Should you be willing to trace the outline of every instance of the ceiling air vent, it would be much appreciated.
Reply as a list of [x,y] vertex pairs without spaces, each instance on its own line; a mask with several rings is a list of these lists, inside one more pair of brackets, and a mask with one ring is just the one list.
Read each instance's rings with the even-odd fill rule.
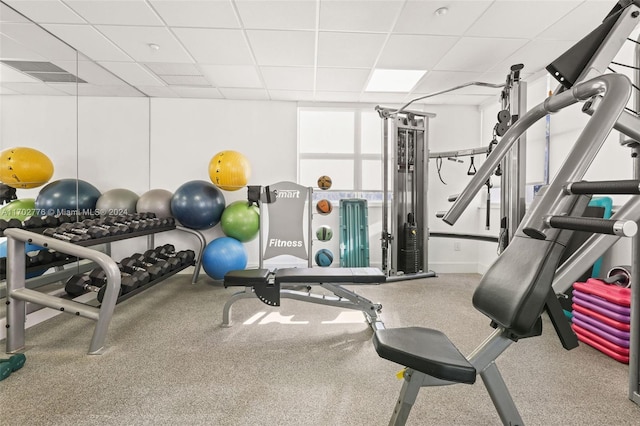
[[87,83],[86,81],[49,62],[23,61],[2,60],[0,62],[17,70],[45,82],[50,83],[54,82],[57,83]]

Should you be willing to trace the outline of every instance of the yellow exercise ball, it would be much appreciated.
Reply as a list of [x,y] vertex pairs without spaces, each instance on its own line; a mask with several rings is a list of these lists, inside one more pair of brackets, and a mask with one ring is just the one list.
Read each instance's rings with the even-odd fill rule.
[[45,184],[53,177],[54,167],[50,159],[43,153],[35,149],[24,147],[15,147],[4,150],[0,154],[0,181],[8,186],[19,189],[35,188]]
[[214,185],[221,189],[229,191],[236,191],[246,186],[251,173],[251,168],[249,163],[244,155],[236,151],[228,150],[217,153],[211,160],[209,164],[209,176]]

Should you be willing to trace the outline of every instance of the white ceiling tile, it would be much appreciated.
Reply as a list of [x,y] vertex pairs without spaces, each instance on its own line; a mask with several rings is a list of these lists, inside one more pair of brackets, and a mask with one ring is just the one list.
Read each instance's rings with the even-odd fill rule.
[[0,63],[0,82],[4,83],[9,82],[16,82],[35,83],[39,81],[31,76],[22,72],[18,71],[11,67]]
[[460,37],[446,36],[406,35],[399,35],[395,34],[390,36],[385,46],[382,54],[376,66],[377,68],[392,69],[417,69],[430,70],[455,44]]
[[363,90],[370,73],[369,69],[324,68],[318,68],[316,75],[316,91],[330,91],[337,92],[341,91],[350,92],[360,92]]
[[56,89],[44,83],[34,83],[12,82],[8,82],[6,83],[2,83],[2,86],[8,89],[22,94],[29,95],[66,95],[66,93]]
[[84,0],[65,0],[65,3],[90,23],[98,25],[121,25],[160,26],[164,24],[149,5],[143,0],[128,0],[124,1],[94,0],[90,1]]
[[201,88],[191,87],[175,86],[171,89],[181,97],[186,98],[197,98],[216,99],[220,99],[224,97],[221,94],[217,89],[213,88]]
[[[438,92],[460,86],[470,82],[480,81],[481,73],[467,72],[457,72],[431,71],[416,85],[411,97],[417,97]],[[501,80],[495,83],[502,83],[504,79],[503,77]],[[493,80],[489,83],[494,83]]]
[[524,39],[505,39],[483,38],[470,38],[464,37],[451,49],[433,69],[435,70],[484,72],[490,69],[496,63],[504,60],[525,44],[528,42]]
[[3,59],[36,61],[48,61],[45,57],[40,55],[32,50],[4,35],[0,33],[0,58]]
[[562,16],[569,12],[582,2],[578,1],[559,1],[521,1],[516,5],[512,3],[498,2],[493,3],[477,21],[466,31],[465,36],[516,38],[531,38],[542,32],[552,24],[555,17]]
[[20,93],[14,90],[13,90],[3,87],[3,86],[0,82],[0,95],[19,95]]
[[314,66],[315,42],[315,36],[314,32],[304,31],[276,31],[248,30],[247,35],[258,65],[291,66]]
[[104,68],[92,61],[80,61],[76,62],[72,61],[53,61],[54,64],[64,69],[91,84],[100,85],[126,85],[126,83],[121,80]]
[[[450,35],[462,35],[487,8],[491,5],[492,1],[436,1],[408,0],[393,30],[399,33],[415,34]],[[434,14],[438,8],[446,6],[449,10],[446,15],[438,16]]]
[[384,43],[386,36],[381,34],[351,33],[320,32],[318,44],[318,66],[331,67],[371,67],[374,63]]
[[268,100],[269,96],[267,91],[263,89],[241,88],[221,88],[219,90],[225,98],[230,99],[253,100]]
[[[189,55],[168,29],[160,27],[107,26],[96,26],[96,28],[117,45],[137,62],[158,62],[191,63],[193,62]],[[153,50],[148,46],[152,43],[159,46],[159,50]]]
[[567,40],[577,41],[585,36],[601,24],[604,19],[612,8],[615,2],[608,1],[591,1],[585,2],[564,16],[544,31],[538,37],[544,39]]
[[301,91],[279,90],[269,90],[269,93],[272,100],[285,101],[312,101],[314,98],[314,91]]
[[316,0],[234,0],[242,22],[245,28],[256,29],[276,29],[309,30],[315,29],[316,23]]
[[103,35],[90,25],[43,24],[43,26],[49,31],[72,46],[75,49],[83,53],[92,59],[98,61],[131,61],[131,58],[127,55]]
[[216,87],[237,88],[261,88],[263,85],[257,72],[256,67],[247,65],[201,65],[202,72],[209,80],[213,82]]
[[529,73],[534,73],[544,68],[559,56],[570,48],[575,43],[571,41],[553,40],[532,40],[520,49],[503,61],[499,62],[495,66],[491,68],[491,71],[496,71],[505,70],[505,74],[509,70],[511,65],[521,63],[525,65],[524,70]]
[[191,86],[210,87],[213,85],[203,76],[176,76],[169,75],[161,77],[163,81],[172,86]]
[[165,75],[200,75],[202,74],[198,68],[195,64],[177,63],[148,63],[144,65],[151,70],[151,71],[160,76]]
[[152,75],[146,68],[139,64],[128,62],[99,62],[99,64],[129,84],[135,86],[144,86],[163,85],[163,83]]
[[12,7],[35,22],[42,23],[73,23],[77,24],[86,23],[81,17],[70,8],[62,2],[57,0],[15,0],[11,1],[7,1]]
[[168,25],[174,27],[228,28],[240,28],[239,24],[230,1],[190,1],[182,0],[178,1],[162,0],[150,0],[150,4]]
[[382,103],[387,104],[392,103],[403,104],[407,93],[400,93],[378,92],[363,92],[360,98],[360,102],[368,102],[381,104]]
[[136,88],[150,97],[178,98],[179,96],[169,88],[165,86],[146,86],[140,85],[142,86],[136,86]]
[[355,31],[382,32],[388,32],[390,29],[403,4],[403,0],[377,1],[369,1],[365,3],[361,1],[348,1],[320,0],[320,7],[319,30]]
[[28,49],[33,51],[49,59],[66,60],[75,60],[77,55],[76,51],[38,26],[30,23],[3,23],[1,30],[2,34],[17,41]]
[[359,102],[360,98],[360,92],[345,92],[341,91],[337,92],[333,91],[316,91],[314,98],[315,101],[330,102],[348,102],[352,103]]
[[114,85],[116,86],[106,85],[78,84],[78,96],[114,97],[143,97],[144,95],[133,87],[125,85]]
[[3,3],[0,3],[0,22],[23,22],[21,23],[30,22],[25,17],[8,6]]
[[440,97],[428,99],[423,102],[421,101],[416,103],[421,104],[419,103],[430,105],[480,105],[487,101],[491,101],[492,97],[484,95],[459,95],[452,94],[448,95],[443,95]]
[[261,71],[267,89],[302,91],[312,91],[313,89],[314,72],[313,68],[285,67],[261,67]]
[[198,62],[210,64],[253,64],[253,60],[250,52],[241,30],[223,29],[204,29],[182,28],[174,28],[173,31],[185,47]]

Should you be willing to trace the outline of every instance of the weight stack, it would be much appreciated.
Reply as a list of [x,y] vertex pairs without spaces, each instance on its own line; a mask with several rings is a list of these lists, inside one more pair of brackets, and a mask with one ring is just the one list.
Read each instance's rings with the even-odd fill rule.
[[584,283],[578,282],[573,284],[572,328],[580,341],[596,349],[610,357],[622,363],[629,364],[630,316],[630,305],[631,293],[630,289],[604,283],[600,280],[591,278]]
[[416,273],[420,271],[420,251],[418,245],[418,231],[415,223],[405,223],[403,231],[404,245],[400,250],[398,263],[401,270],[405,273]]

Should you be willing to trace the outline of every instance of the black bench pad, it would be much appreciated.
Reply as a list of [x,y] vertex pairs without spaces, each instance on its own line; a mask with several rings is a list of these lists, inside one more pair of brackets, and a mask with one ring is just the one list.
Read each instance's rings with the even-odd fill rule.
[[376,330],[373,338],[373,344],[379,356],[386,359],[439,379],[460,383],[473,384],[476,379],[476,370],[460,352],[444,333],[436,330],[418,327],[402,328]]
[[386,280],[386,276],[382,271],[377,268],[287,268],[283,269],[278,269],[275,274],[275,283],[347,283],[362,284],[381,283]]
[[236,270],[228,272],[224,277],[224,282],[225,286],[231,285],[240,286],[251,286],[255,284],[264,283],[268,281],[270,273],[269,269],[252,269],[248,270]]

